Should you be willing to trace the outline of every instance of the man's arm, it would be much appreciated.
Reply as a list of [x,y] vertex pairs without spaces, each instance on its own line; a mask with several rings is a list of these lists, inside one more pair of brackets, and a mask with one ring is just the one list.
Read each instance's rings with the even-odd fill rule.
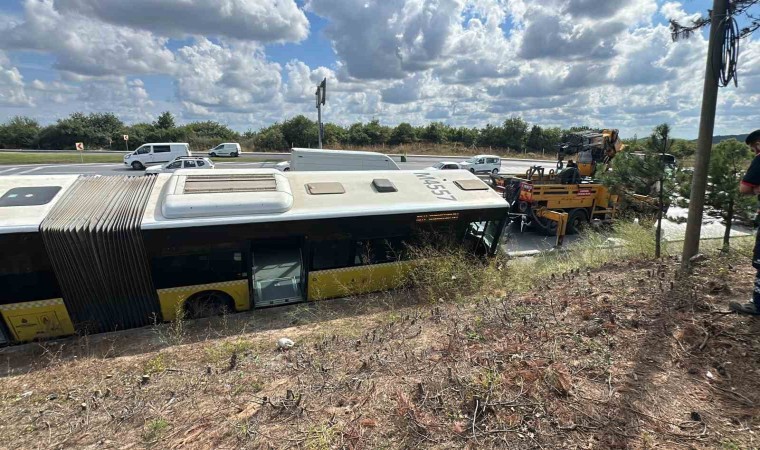
[[753,160],[747,172],[740,183],[739,192],[744,195],[756,195],[760,194],[760,156],[756,156]]

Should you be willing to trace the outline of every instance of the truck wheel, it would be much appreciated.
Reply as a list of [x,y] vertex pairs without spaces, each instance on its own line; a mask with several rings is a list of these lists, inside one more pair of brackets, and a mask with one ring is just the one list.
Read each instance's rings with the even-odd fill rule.
[[577,208],[570,211],[568,215],[567,234],[575,234],[580,231],[584,224],[588,222],[588,218],[587,213],[584,209]]
[[131,163],[131,165],[132,169],[136,170],[140,170],[144,169],[144,165],[137,161],[135,161]]

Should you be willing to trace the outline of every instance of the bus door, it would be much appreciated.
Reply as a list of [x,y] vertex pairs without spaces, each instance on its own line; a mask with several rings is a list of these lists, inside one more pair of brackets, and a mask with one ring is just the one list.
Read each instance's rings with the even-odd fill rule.
[[303,301],[303,260],[301,250],[302,246],[299,239],[256,241],[252,242],[252,271],[251,288],[254,307],[273,306]]

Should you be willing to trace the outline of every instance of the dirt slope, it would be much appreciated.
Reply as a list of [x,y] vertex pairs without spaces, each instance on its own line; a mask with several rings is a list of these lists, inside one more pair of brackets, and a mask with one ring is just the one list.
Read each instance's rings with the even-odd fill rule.
[[[715,258],[697,268],[694,277],[675,279],[675,261],[642,261],[609,265],[591,272],[561,273],[524,296],[495,292],[467,303],[408,305],[412,292],[235,315],[210,322],[165,326],[94,338],[77,338],[60,345],[37,345],[5,349],[0,356],[6,375],[0,386],[0,448],[354,448],[624,448],[758,448],[760,389],[760,320],[720,313],[728,300],[749,298],[752,274],[746,263],[734,268],[728,259]],[[282,336],[296,341],[294,349],[278,351],[275,342]]]

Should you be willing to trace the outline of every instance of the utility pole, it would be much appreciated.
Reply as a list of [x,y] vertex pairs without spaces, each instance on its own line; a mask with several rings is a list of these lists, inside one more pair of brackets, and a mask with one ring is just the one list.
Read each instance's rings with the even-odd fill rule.
[[716,77],[716,58],[720,58],[721,47],[727,16],[727,0],[713,0],[709,38],[703,93],[698,141],[690,196],[689,209],[682,258],[682,268],[688,268],[691,258],[698,253],[705,197],[706,183],[712,145],[718,90],[718,81]]
[[325,104],[326,96],[326,78],[324,78],[321,83],[317,87],[315,94],[316,98],[316,107],[318,111],[318,148],[322,150],[322,145],[324,130],[322,122],[322,111],[321,107]]

